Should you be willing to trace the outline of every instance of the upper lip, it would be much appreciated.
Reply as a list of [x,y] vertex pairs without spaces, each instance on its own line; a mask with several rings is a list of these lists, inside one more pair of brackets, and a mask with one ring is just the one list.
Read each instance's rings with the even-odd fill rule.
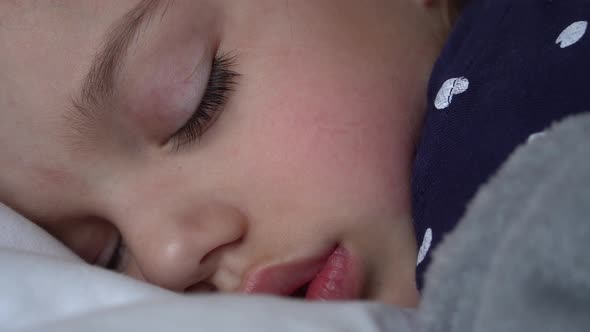
[[244,293],[262,293],[283,296],[287,296],[291,294],[314,279],[323,268],[331,254],[335,251],[335,247],[333,247],[321,254],[280,264],[263,267],[247,274],[239,290]]

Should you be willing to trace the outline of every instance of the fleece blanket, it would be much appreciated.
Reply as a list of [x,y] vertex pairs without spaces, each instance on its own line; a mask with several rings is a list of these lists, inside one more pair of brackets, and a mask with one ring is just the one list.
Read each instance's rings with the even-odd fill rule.
[[404,332],[545,331],[586,331],[590,325],[590,194],[590,115],[581,115],[569,119],[549,130],[545,135],[518,149],[490,182],[481,188],[458,227],[446,237],[434,254],[434,261],[427,273],[422,302],[417,312],[369,302],[331,303],[310,303],[269,297],[209,296],[181,296],[85,264],[41,230],[5,207],[0,207],[0,330],[5,331],[200,331],[390,331]]
[[419,314],[423,332],[446,331],[480,332],[513,331],[586,331],[590,329],[590,114],[570,117],[537,139],[518,149],[489,183],[480,189],[460,224],[444,241],[434,255],[433,263],[426,276],[426,285]]

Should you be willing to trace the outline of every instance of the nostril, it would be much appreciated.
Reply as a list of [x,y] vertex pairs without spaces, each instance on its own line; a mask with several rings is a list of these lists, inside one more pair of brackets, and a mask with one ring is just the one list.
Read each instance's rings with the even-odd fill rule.
[[192,285],[184,290],[184,293],[190,294],[193,293],[210,293],[217,292],[217,287],[214,285],[210,283],[206,282],[199,282],[199,283]]
[[225,250],[227,250],[230,248],[238,246],[242,241],[243,237],[238,238],[238,239],[224,243],[216,247],[211,249],[203,255],[199,263],[200,265],[204,265],[214,257]]

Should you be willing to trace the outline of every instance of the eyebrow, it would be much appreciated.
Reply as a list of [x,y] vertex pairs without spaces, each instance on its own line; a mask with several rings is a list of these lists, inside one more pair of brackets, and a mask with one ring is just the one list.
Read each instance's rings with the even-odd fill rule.
[[111,26],[106,35],[99,50],[93,59],[88,72],[85,76],[78,94],[71,99],[72,105],[66,119],[70,127],[74,128],[79,134],[83,134],[96,125],[97,118],[111,102],[116,89],[116,78],[122,68],[129,49],[136,42],[138,34],[143,26],[149,22],[157,13],[161,12],[160,21],[164,16],[174,0],[142,0]]

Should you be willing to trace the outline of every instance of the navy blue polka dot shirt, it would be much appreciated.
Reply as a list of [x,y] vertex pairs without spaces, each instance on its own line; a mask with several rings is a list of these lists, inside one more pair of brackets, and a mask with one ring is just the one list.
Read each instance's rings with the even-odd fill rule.
[[590,0],[472,0],[467,5],[458,20],[433,70],[428,87],[428,108],[425,116],[422,135],[417,148],[412,177],[412,212],[419,249],[417,280],[419,288],[423,288],[423,276],[430,263],[430,255],[447,233],[453,229],[464,214],[467,205],[481,185],[489,179],[517,146],[531,140],[542,139],[543,131],[553,123],[568,115],[590,111],[590,33],[587,29],[590,18]]

